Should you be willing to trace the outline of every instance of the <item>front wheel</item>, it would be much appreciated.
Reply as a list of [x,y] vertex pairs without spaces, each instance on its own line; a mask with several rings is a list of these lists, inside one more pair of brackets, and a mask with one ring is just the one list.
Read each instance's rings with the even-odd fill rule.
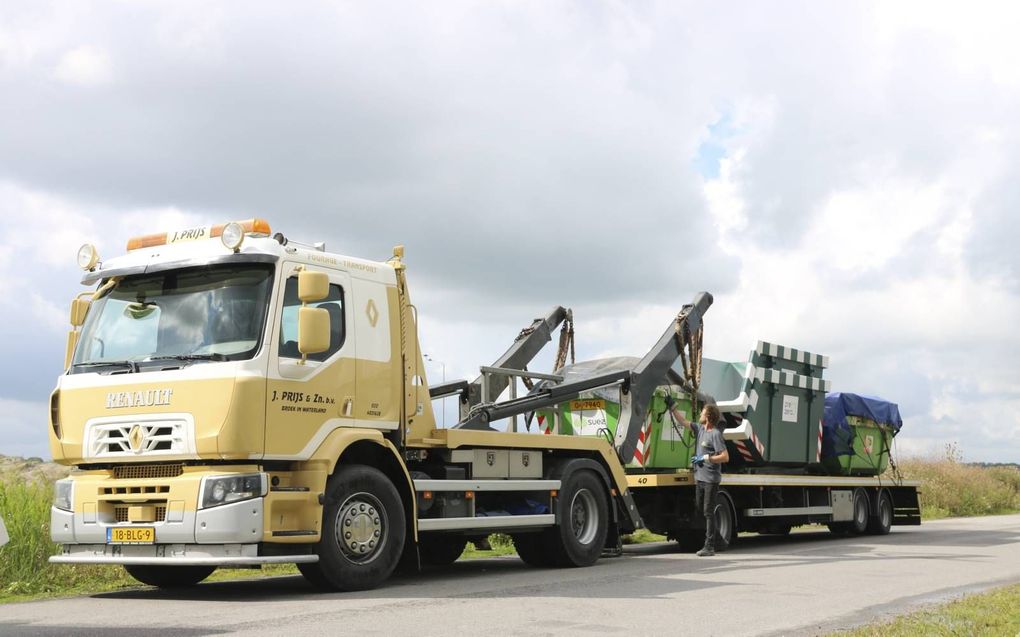
[[192,586],[204,580],[217,569],[213,566],[176,566],[154,565],[125,565],[125,570],[134,578],[142,583],[163,588],[172,588]]
[[558,512],[559,524],[551,530],[551,556],[556,566],[569,567],[589,566],[597,561],[603,550],[609,526],[606,486],[597,474],[587,470],[579,470],[569,475],[563,482],[558,499]]
[[339,468],[327,484],[325,497],[321,538],[316,547],[319,562],[299,565],[299,570],[312,584],[325,589],[352,591],[371,589],[383,582],[394,570],[402,553],[405,536],[405,519],[403,507],[397,490],[385,475],[375,468],[361,465],[353,465]]

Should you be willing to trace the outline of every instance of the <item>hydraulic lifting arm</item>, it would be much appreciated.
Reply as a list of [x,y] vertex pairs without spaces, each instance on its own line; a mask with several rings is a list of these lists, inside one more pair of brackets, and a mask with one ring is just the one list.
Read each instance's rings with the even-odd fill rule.
[[[557,305],[543,318],[536,318],[530,326],[523,329],[508,350],[493,363],[492,367],[523,370],[551,339],[553,331],[564,321],[572,321],[572,311]],[[465,419],[472,408],[480,403],[491,403],[497,400],[510,382],[509,376],[495,375],[489,379],[487,396],[482,395],[482,376],[471,382],[460,380],[434,385],[430,389],[430,397],[434,399],[457,394],[461,395],[461,420]]]
[[681,379],[689,391],[696,392],[700,374],[702,318],[714,300],[708,292],[697,294],[692,304],[685,305],[674,321],[654,346],[633,369],[616,371],[585,379],[552,385],[535,390],[527,396],[497,403],[484,402],[476,405],[456,427],[483,428],[494,421],[561,403],[589,390],[617,383],[621,383],[621,411],[614,443],[623,464],[632,460],[641,426],[647,415],[648,406],[655,388],[676,376],[675,372],[670,369],[677,359],[683,360],[686,378]]

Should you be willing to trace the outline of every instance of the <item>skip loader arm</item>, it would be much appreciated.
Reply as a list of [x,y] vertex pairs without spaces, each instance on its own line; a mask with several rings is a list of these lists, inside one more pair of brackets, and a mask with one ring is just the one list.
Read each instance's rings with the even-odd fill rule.
[[[552,308],[544,318],[536,318],[530,326],[523,329],[510,347],[493,363],[492,367],[523,370],[551,339],[553,331],[563,322],[572,320],[572,311],[560,305]],[[457,394],[461,394],[462,418],[466,416],[468,411],[477,404],[494,402],[506,388],[510,381],[509,376],[495,375],[489,379],[487,396],[482,395],[482,377],[480,376],[472,382],[457,380],[430,386],[430,397],[434,399]]]
[[688,377],[683,381],[690,391],[697,391],[697,380],[700,375],[700,346],[703,317],[714,299],[708,292],[700,292],[691,304],[685,306],[653,347],[633,369],[612,372],[589,378],[545,387],[521,398],[495,403],[480,403],[456,426],[470,429],[487,428],[490,422],[558,404],[575,397],[585,391],[617,383],[621,383],[621,412],[614,444],[622,463],[626,464],[633,457],[641,425],[647,416],[649,402],[656,388],[675,375],[670,368],[679,357],[684,359]]

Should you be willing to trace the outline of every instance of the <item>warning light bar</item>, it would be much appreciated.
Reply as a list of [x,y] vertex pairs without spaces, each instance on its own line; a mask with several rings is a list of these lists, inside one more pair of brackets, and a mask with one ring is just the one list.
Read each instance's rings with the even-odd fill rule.
[[[128,251],[157,246],[220,237],[225,229],[230,223],[208,226],[202,226],[173,231],[140,236],[129,239],[127,246]],[[270,236],[271,230],[269,223],[263,219],[254,218],[245,221],[231,222],[240,225],[246,235],[261,236]]]

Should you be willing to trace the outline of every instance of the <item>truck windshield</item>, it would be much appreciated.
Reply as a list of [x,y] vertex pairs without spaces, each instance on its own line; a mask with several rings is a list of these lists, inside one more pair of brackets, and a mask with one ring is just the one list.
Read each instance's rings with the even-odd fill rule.
[[90,307],[73,360],[74,369],[81,371],[104,367],[121,367],[135,372],[149,361],[219,361],[251,358],[257,351],[261,341],[272,283],[272,266],[259,264],[192,268],[128,277],[119,282]]

